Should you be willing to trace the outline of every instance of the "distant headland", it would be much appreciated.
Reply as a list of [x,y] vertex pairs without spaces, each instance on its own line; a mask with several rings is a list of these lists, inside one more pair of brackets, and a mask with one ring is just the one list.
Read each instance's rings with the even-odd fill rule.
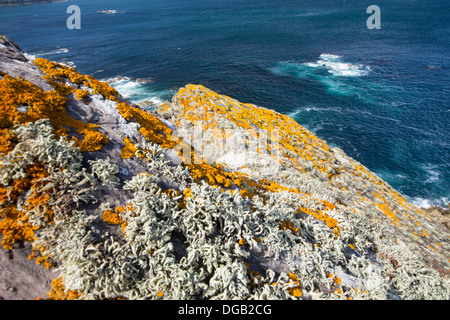
[[69,0],[0,0],[0,6],[16,6],[20,5],[39,4],[56,2],[65,2]]

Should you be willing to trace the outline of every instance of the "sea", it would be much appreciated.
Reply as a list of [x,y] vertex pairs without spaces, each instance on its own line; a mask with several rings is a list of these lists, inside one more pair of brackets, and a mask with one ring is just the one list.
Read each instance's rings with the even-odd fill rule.
[[[68,2],[7,7],[0,7],[0,34],[7,36],[29,54],[74,66],[81,72],[109,82],[125,97],[134,102],[158,103],[170,99],[180,87],[190,83],[203,85],[219,93],[288,115],[332,146],[340,148],[374,172],[414,203],[422,207],[443,206],[450,201],[450,0],[421,1],[417,0],[336,0],[141,0],[126,1],[108,0],[74,0]],[[79,29],[68,29],[67,22],[75,12],[67,9],[74,4],[80,9]],[[380,21],[379,29],[369,28],[367,21]],[[379,15],[367,8],[372,5],[378,6]]]

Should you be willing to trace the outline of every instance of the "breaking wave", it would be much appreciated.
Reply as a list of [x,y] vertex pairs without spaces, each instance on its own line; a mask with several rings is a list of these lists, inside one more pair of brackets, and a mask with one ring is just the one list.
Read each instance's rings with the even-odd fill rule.
[[359,64],[354,64],[342,61],[341,56],[330,54],[324,54],[319,55],[319,59],[315,62],[308,62],[303,65],[313,68],[322,68],[326,70],[330,73],[336,76],[351,77],[358,77],[367,75],[370,71],[370,67]]
[[144,79],[140,78],[136,79],[126,76],[118,76],[111,78],[106,79],[102,80],[110,84],[114,88],[126,99],[134,103],[143,105],[148,106],[158,105],[166,100],[170,100],[175,93],[175,91],[171,90],[159,90],[152,87],[153,80],[149,78]]
[[342,56],[332,54],[322,53],[317,61],[300,63],[294,62],[279,62],[273,67],[268,70],[276,76],[283,76],[294,77],[300,79],[314,79],[325,85],[329,93],[346,96],[356,96],[364,100],[367,99],[364,94],[360,93],[361,84],[352,82],[352,80],[368,75],[372,69],[362,64],[357,64],[343,61]]
[[42,53],[35,53],[34,56],[39,57],[52,56],[67,53],[69,52],[69,49],[67,48],[61,47],[63,48],[60,48],[46,52]]

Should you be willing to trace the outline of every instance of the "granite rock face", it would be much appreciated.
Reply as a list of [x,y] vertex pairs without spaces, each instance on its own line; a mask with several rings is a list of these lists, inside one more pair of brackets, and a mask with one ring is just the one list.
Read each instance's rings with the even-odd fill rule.
[[[337,148],[332,148],[287,116],[222,95],[200,85],[189,84],[179,90],[171,101],[159,105],[154,112],[144,110],[124,99],[109,85],[62,65],[28,56],[3,36],[0,40],[0,131],[0,224],[1,244],[9,255],[20,259],[0,259],[0,296],[9,299],[30,299],[29,287],[38,298],[68,299],[449,299],[449,235],[447,216],[428,213],[407,202],[403,196],[369,170]],[[26,283],[19,280],[28,274]]]

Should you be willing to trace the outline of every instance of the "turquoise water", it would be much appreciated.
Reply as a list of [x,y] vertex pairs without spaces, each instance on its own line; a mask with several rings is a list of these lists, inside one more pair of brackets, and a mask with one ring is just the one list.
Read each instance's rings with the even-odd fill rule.
[[[381,9],[381,30],[369,30],[366,26],[366,9],[373,1],[253,1],[249,0],[177,1],[93,1],[82,0],[63,3],[0,8],[0,33],[8,36],[28,53],[76,66],[79,71],[107,81],[119,76],[128,77],[113,83],[122,94],[133,101],[151,100],[156,102],[171,98],[178,88],[188,83],[202,84],[217,92],[287,114],[333,146],[341,147],[347,154],[361,162],[413,201],[419,205],[443,204],[450,201],[450,109],[449,105],[450,81],[450,43],[449,2],[441,0],[429,1],[375,1]],[[81,30],[68,30],[66,26],[66,8],[73,3],[81,8]],[[117,10],[114,14],[98,13],[103,9]],[[152,79],[146,83],[136,82],[137,78]]]

